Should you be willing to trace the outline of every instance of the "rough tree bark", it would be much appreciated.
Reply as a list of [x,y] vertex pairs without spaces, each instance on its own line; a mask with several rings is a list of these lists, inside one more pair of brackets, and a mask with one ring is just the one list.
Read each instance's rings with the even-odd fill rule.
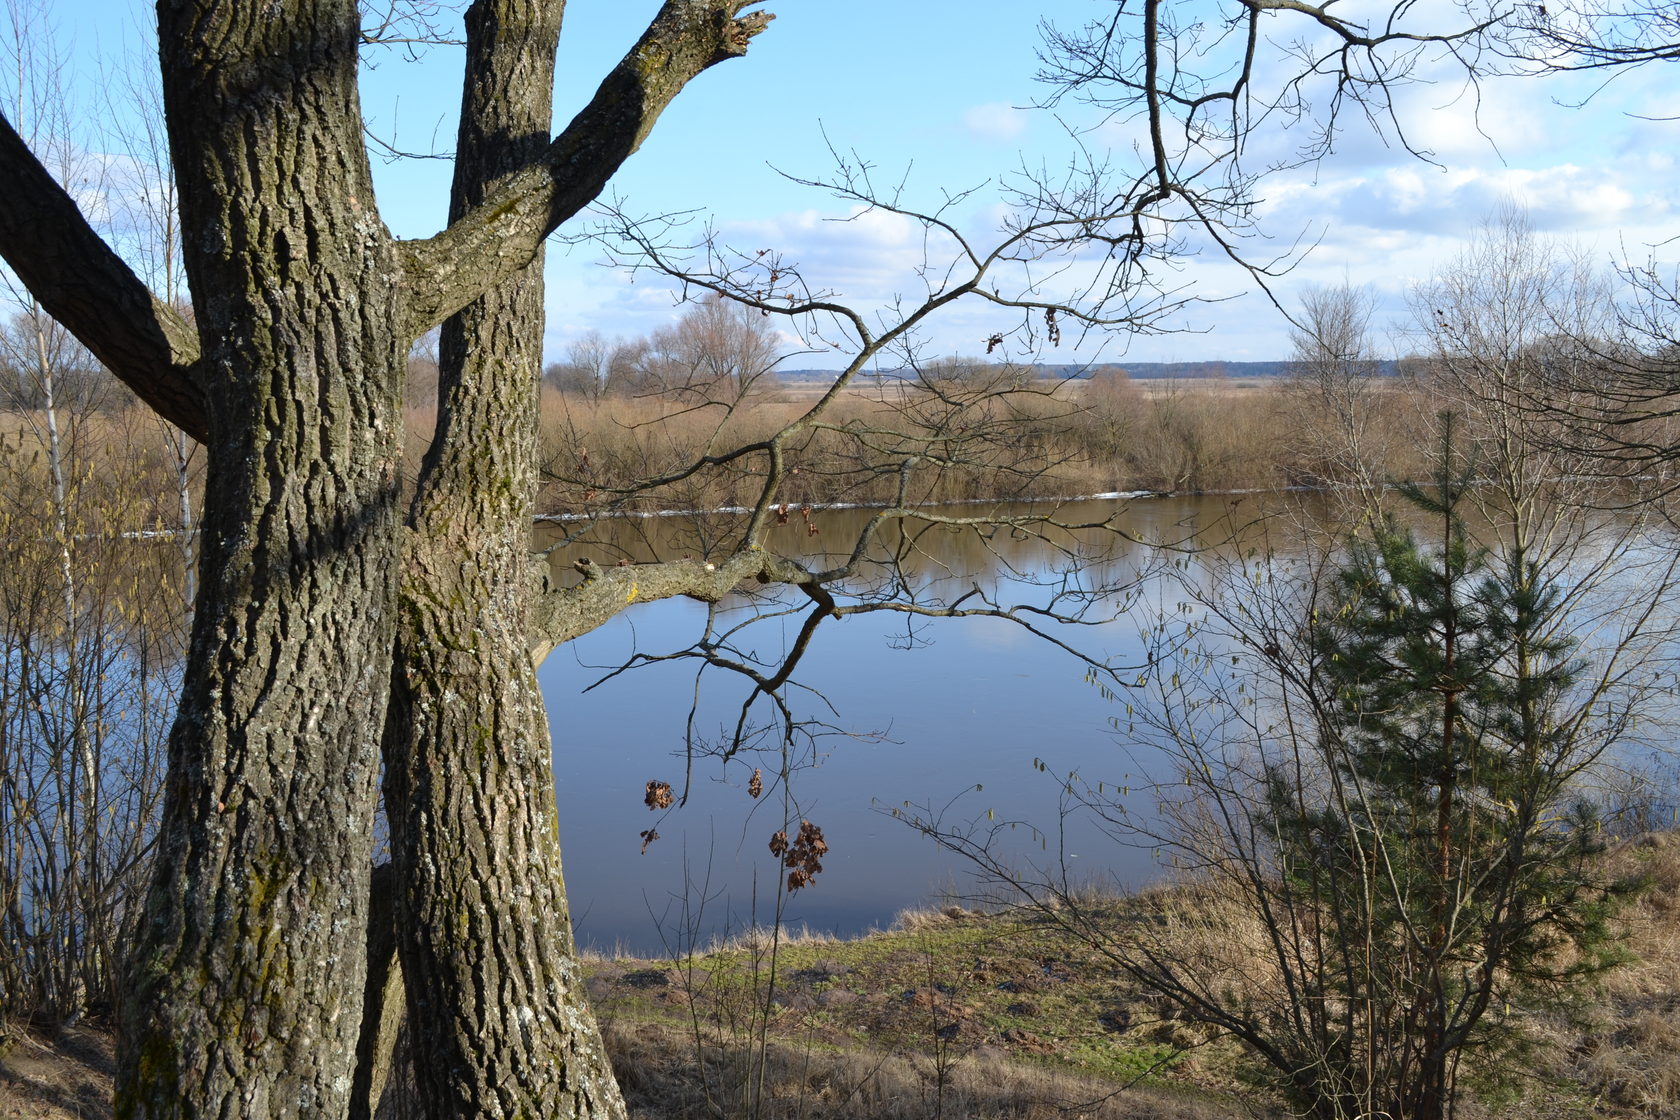
[[[543,288],[540,253],[523,269],[445,322],[440,341],[439,419],[410,517],[401,588],[401,620],[386,737],[386,782],[397,893],[396,922],[409,1001],[410,1041],[419,1100],[428,1117],[623,1116],[623,1104],[584,996],[561,877],[548,726],[526,634],[532,572],[530,541],[538,452],[537,409],[542,359]],[[547,142],[561,6],[541,0],[497,0],[475,4],[467,16],[467,68],[450,219],[460,220],[505,178],[532,164]]]
[[335,1115],[343,1108],[359,1024],[376,771],[393,636],[401,384],[407,345],[396,247],[377,218],[362,140],[356,78],[360,15],[352,0],[290,5],[278,19],[256,4],[160,3],[160,54],[202,358],[195,378],[206,408],[209,457],[195,626],[170,753],[170,771],[153,885],[133,962],[121,1039],[119,1116]]
[[[120,1116],[343,1116],[348,1107],[362,1007],[374,789],[400,619],[405,683],[436,666],[481,692],[456,695],[461,723],[417,729],[429,751],[486,750],[495,758],[444,797],[460,813],[429,827],[483,829],[486,860],[405,893],[432,917],[430,951],[461,949],[468,970],[415,971],[417,1023],[440,1053],[455,1047],[446,1112],[487,1112],[492,1082],[505,1105],[550,1114],[614,1109],[579,988],[565,982],[569,936],[516,927],[551,921],[561,897],[539,710],[528,672],[483,677],[484,665],[512,646],[530,575],[522,550],[465,551],[505,532],[522,503],[523,438],[486,425],[501,375],[464,371],[453,397],[464,436],[434,456],[409,537],[419,545],[405,566],[397,483],[404,362],[411,338],[532,265],[547,234],[594,197],[685,83],[713,63],[741,54],[769,18],[741,0],[669,0],[586,109],[551,143],[541,134],[468,170],[466,200],[500,177],[481,205],[459,202],[447,230],[426,242],[397,243],[379,220],[363,144],[356,81],[360,15],[352,0],[164,0],[159,5],[160,55],[196,328],[144,291],[0,118],[0,253],[52,312],[160,412],[209,444],[200,582],[154,880],[127,990],[117,1105]],[[457,338],[512,346],[518,283],[469,315]],[[489,476],[496,484],[477,510],[486,539],[450,531],[450,495]],[[470,72],[469,105],[528,96],[546,81]],[[442,912],[481,874],[512,890],[493,914]],[[463,606],[430,615],[431,595],[470,591],[486,608],[462,631]],[[505,1047],[462,1050],[461,1024],[511,1040]],[[489,27],[513,11],[480,0],[471,18]],[[415,830],[413,852],[452,835]],[[405,951],[420,963],[429,949],[420,937]]]

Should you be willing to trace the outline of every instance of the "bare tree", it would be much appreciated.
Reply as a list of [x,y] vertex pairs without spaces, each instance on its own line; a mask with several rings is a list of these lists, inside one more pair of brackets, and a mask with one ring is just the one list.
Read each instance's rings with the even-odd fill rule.
[[1540,72],[1580,70],[1609,72],[1680,59],[1680,19],[1671,7],[1658,3],[1601,3],[1596,0],[1565,0],[1561,3],[1525,4],[1516,9],[1517,36],[1511,51],[1523,66]]
[[1181,1017],[1235,1037],[1294,1109],[1327,1120],[1386,1115],[1432,1120],[1451,1115],[1466,1082],[1509,1082],[1522,1068],[1526,1015],[1582,992],[1577,982],[1618,962],[1607,919],[1631,885],[1607,876],[1593,859],[1602,846],[1595,791],[1664,693],[1675,620],[1666,603],[1676,583],[1675,549],[1648,547],[1649,522],[1599,519],[1556,492],[1576,519],[1543,550],[1522,539],[1514,520],[1471,513],[1461,449],[1449,429],[1440,446],[1456,448],[1431,483],[1412,489],[1419,534],[1374,516],[1360,536],[1328,553],[1296,541],[1277,551],[1245,547],[1224,558],[1206,555],[1184,580],[1184,599],[1145,619],[1152,663],[1116,723],[1126,753],[1162,760],[1065,780],[1068,811],[1089,815],[1119,843],[1156,850],[1172,872],[1165,885],[1117,900],[1095,897],[1062,860],[1024,866],[997,843],[1015,822],[921,817],[911,822],[976,863],[991,880],[1097,951]]
[[[1472,98],[1478,82],[1494,77],[1596,70],[1612,81],[1618,72],[1680,58],[1675,14],[1662,4],[1564,0],[1563,4],[1467,3],[1456,5],[1456,23],[1406,4],[1380,6],[1364,19],[1323,5],[1247,0],[1209,11],[1164,1],[1133,8],[1118,4],[1111,16],[1074,29],[1050,29],[1043,75],[1054,87],[1052,102],[1081,104],[1140,131],[1151,158],[1147,170],[1133,178],[1116,177],[1112,189],[1145,192],[1175,201],[1180,220],[1161,228],[1186,235],[1215,209],[1227,218],[1205,235],[1264,284],[1296,258],[1291,251],[1272,261],[1248,258],[1242,243],[1267,174],[1324,157],[1347,127],[1367,127],[1423,159],[1431,157],[1408,136],[1397,107],[1403,89],[1446,68],[1461,78]],[[1602,462],[1630,476],[1667,459],[1673,442],[1665,400],[1674,382],[1665,336],[1672,338],[1674,288],[1655,261],[1628,267],[1625,277],[1640,296],[1623,313],[1622,331],[1574,339],[1570,355],[1553,343],[1554,364],[1573,364],[1586,380],[1609,384],[1605,391],[1584,393],[1573,406],[1581,423],[1568,442],[1578,452],[1596,448]],[[1294,141],[1293,156],[1250,162],[1249,153],[1262,140]],[[1536,399],[1528,412],[1562,418],[1570,414]],[[1282,43],[1283,66],[1270,46]]]
[[99,418],[100,432],[66,448],[63,489],[54,487],[39,438],[26,430],[0,440],[0,757],[0,945],[0,1030],[8,1018],[54,1029],[89,1012],[109,1015],[118,1007],[125,936],[144,891],[150,845],[163,788],[164,744],[184,639],[181,556],[163,538],[113,532],[114,524],[154,530],[168,510],[169,481],[144,430]]
[[1079,395],[1080,419],[1099,456],[1118,458],[1131,443],[1144,422],[1146,403],[1140,390],[1135,386],[1124,368],[1110,364],[1096,368],[1085,381]]
[[[733,0],[670,0],[573,124],[550,142],[546,115],[558,9],[482,0],[467,15],[468,72],[450,227],[423,243],[391,242],[373,215],[355,100],[355,12],[324,0],[251,26],[232,17],[248,11],[184,1],[160,9],[161,56],[193,319],[146,290],[91,230],[13,130],[0,129],[8,207],[0,221],[0,250],[29,289],[153,406],[209,446],[201,575],[154,880],[125,1001],[119,1104],[125,1115],[338,1114],[351,1108],[358,1037],[385,1017],[364,1012],[376,740],[383,739],[399,939],[415,1065],[431,1115],[616,1115],[622,1108],[584,1005],[559,881],[546,731],[530,658],[636,602],[680,594],[715,600],[746,579],[802,587],[816,608],[803,625],[860,608],[1005,616],[1034,629],[1038,620],[975,594],[937,605],[884,595],[836,604],[825,586],[859,570],[868,536],[834,570],[817,573],[762,548],[765,529],[786,513],[787,458],[859,370],[953,299],[976,297],[1053,336],[1057,313],[1089,327],[1139,322],[1133,289],[1098,278],[1050,298],[1023,266],[1071,250],[1110,213],[1024,199],[1023,220],[987,252],[956,239],[959,282],[931,291],[886,331],[821,296],[772,303],[697,270],[696,281],[751,308],[714,307],[721,323],[828,315],[855,332],[857,358],[817,407],[780,433],[694,465],[758,460],[763,488],[716,560],[673,560],[609,572],[584,564],[577,585],[550,588],[527,556],[535,442],[540,245],[556,224],[591,199],[688,79],[745,49],[769,18]],[[872,523],[1032,529],[1039,514],[997,522],[916,511],[917,464],[947,470],[958,433],[938,408],[911,433],[855,427],[840,434],[873,454],[860,469],[898,479],[895,502]],[[404,369],[412,338],[443,319],[437,425],[406,516],[397,505]],[[785,664],[758,675],[723,642],[706,642],[707,663],[747,668],[752,697],[775,707],[805,641]],[[942,238],[957,231],[938,214],[911,215]],[[761,376],[762,346],[733,378]],[[202,42],[217,43],[214,67],[198,67]]]
[[66,329],[48,316],[38,305],[27,303],[0,327],[0,405],[13,411],[31,425],[54,426],[61,411],[68,417],[118,411],[133,398]]
[[638,357],[637,367],[647,391],[661,393],[684,405],[735,403],[764,382],[778,363],[780,345],[765,314],[712,294],[693,303],[676,324],[652,332],[646,352]]
[[1616,298],[1608,277],[1584,260],[1536,234],[1523,211],[1508,205],[1479,232],[1464,253],[1413,294],[1413,309],[1419,335],[1428,343],[1430,394],[1465,417],[1479,467],[1486,470],[1515,517],[1532,517],[1532,496],[1543,492],[1546,479],[1591,471],[1587,456],[1569,446],[1587,415],[1602,412],[1606,397],[1594,380],[1592,350],[1616,334]]
[[[775,751],[823,726],[797,717],[784,694],[824,620],[884,610],[921,618],[1004,618],[1063,646],[1100,672],[1113,667],[1073,650],[1057,625],[1106,621],[1113,607],[1082,578],[1079,533],[1113,534],[1113,518],[1071,525],[1053,507],[1026,511],[1000,508],[1047,467],[1022,419],[1071,411],[1054,390],[1024,377],[1018,364],[969,360],[919,362],[918,329],[928,317],[960,299],[991,306],[998,324],[997,343],[1028,354],[1069,328],[1147,330],[1180,302],[1129,289],[1112,276],[1075,275],[1056,289],[1024,265],[1056,266],[1081,247],[1075,228],[1117,219],[1099,209],[1075,217],[1056,202],[1026,193],[989,244],[970,239],[938,207],[920,211],[900,193],[876,197],[861,166],[842,159],[836,179],[820,184],[850,203],[879,209],[924,228],[926,251],[914,272],[926,290],[873,317],[813,283],[795,261],[774,252],[731,248],[708,233],[688,242],[674,225],[610,212],[601,237],[623,263],[664,274],[707,293],[700,322],[744,323],[752,336],[767,338],[763,322],[781,323],[799,338],[846,352],[848,361],[816,399],[767,432],[744,440],[731,422],[741,410],[741,397],[727,398],[686,453],[642,475],[582,462],[558,474],[601,512],[649,500],[669,509],[672,493],[705,493],[705,508],[734,507],[721,515],[695,519],[683,560],[609,568],[579,560],[580,581],[541,597],[532,638],[543,653],[619,612],[627,599],[643,602],[680,594],[714,603],[745,581],[794,586],[807,597],[796,636],[780,655],[766,656],[750,622],[723,627],[712,617],[695,644],[671,653],[639,652],[625,668],[677,659],[745,680],[748,690],[736,724],[711,746],[727,757],[762,737]],[[993,590],[973,586],[938,595],[912,572],[925,553],[922,538],[952,531],[1042,538],[1068,561],[1042,602],[1030,605],[1000,601]],[[774,551],[775,529],[798,518],[812,536],[822,532],[810,497],[813,486],[829,500],[865,501],[875,508],[858,534],[820,544],[827,566],[810,565]],[[961,511],[933,508],[955,480],[983,471],[996,509]],[[902,391],[873,394],[862,411],[850,391],[871,371],[896,358],[915,374]],[[781,626],[790,609],[778,602],[766,615]],[[1116,257],[1111,269],[1136,269],[1139,261]]]
[[[0,884],[0,940],[10,949],[0,982],[0,1014],[54,1028],[91,1011],[109,1014],[118,1006],[125,933],[138,910],[163,783],[163,740],[175,690],[171,664],[182,655],[183,554],[142,536],[166,533],[168,506],[154,446],[122,415],[130,394],[9,274],[3,281],[16,309],[0,329],[0,409],[15,423],[0,441],[1,542],[6,576],[0,595],[0,774]],[[71,132],[71,102],[61,80],[62,59],[44,6],[10,0],[0,38],[13,80],[0,95],[0,108],[20,122],[60,176],[96,196],[113,188],[105,169],[80,149]]]
[[[1102,952],[1187,1017],[1231,1033],[1273,1071],[1281,1092],[1313,1116],[1448,1116],[1462,1074],[1508,1075],[1525,1005],[1558,997],[1578,977],[1615,963],[1602,921],[1623,888],[1594,871],[1595,794],[1664,693],[1679,554],[1652,507],[1626,504],[1619,480],[1591,471],[1557,432],[1602,409],[1556,339],[1593,336],[1614,313],[1597,276],[1551,251],[1510,211],[1419,296],[1432,341],[1425,393],[1442,404],[1432,485],[1407,489],[1419,538],[1377,509],[1364,510],[1353,535],[1325,551],[1301,544],[1209,558],[1184,582],[1185,602],[1155,620],[1145,693],[1126,696],[1125,737],[1140,751],[1165,750],[1175,773],[1155,786],[1160,825],[1110,782],[1068,781],[1069,799],[1122,842],[1166,850],[1179,874],[1171,887],[1122,903],[1119,914],[1089,905],[1056,866],[1041,874],[1007,865],[989,845],[994,833],[925,818],[919,823]],[[1558,405],[1552,422],[1533,409],[1544,398]]]
[[438,404],[439,375],[438,332],[432,331],[421,336],[411,349],[407,364],[404,397],[405,406],[411,409],[435,409]]
[[[461,203],[448,230],[424,243],[396,244],[374,216],[356,94],[359,23],[354,5],[324,0],[250,19],[249,5],[164,4],[159,11],[160,59],[195,321],[146,290],[95,235],[8,122],[0,130],[7,207],[0,221],[0,249],[28,289],[152,406],[210,444],[196,630],[170,756],[175,777],[163,815],[156,878],[129,988],[119,1103],[125,1115],[275,1114],[338,1115],[346,1106],[360,1017],[374,782],[398,620],[396,465],[400,451],[402,370],[411,338],[529,265],[549,230],[593,196],[689,78],[740,53],[768,20],[740,3],[668,2],[592,103],[555,141],[545,142],[481,204]],[[617,1111],[616,1097],[569,986],[545,971],[566,1011],[540,1020],[569,1041],[528,1040],[545,1055],[506,1084],[536,1112]],[[502,31],[530,17],[515,4],[477,4],[470,19],[488,59],[469,71],[485,75],[532,36]],[[529,915],[524,923],[564,951],[564,907]],[[447,1012],[472,1004],[465,991],[433,991],[415,1005]],[[453,1097],[436,1106],[482,1114],[502,1105]],[[507,862],[516,870],[556,882],[553,862]],[[482,433],[443,420],[442,440],[473,441]],[[542,73],[516,104],[549,102]],[[524,556],[507,584],[530,586]],[[526,963],[548,971],[554,958],[533,950]],[[215,43],[208,69],[200,67],[202,43]],[[521,787],[541,799],[548,779]],[[520,818],[542,834],[542,812]],[[300,375],[320,388],[294,393]],[[492,1046],[470,1056],[483,1069]]]
[[615,366],[622,364],[620,356],[627,350],[625,344],[608,340],[597,331],[589,331],[569,344],[564,361],[549,365],[544,371],[544,381],[564,393],[573,394],[595,401],[608,392],[615,379]]
[[1375,380],[1381,371],[1370,340],[1370,320],[1375,308],[1375,293],[1345,284],[1338,287],[1305,290],[1291,335],[1290,385],[1287,400],[1307,478],[1315,483],[1350,487],[1355,506],[1379,509],[1384,470],[1393,462],[1392,443],[1401,433],[1394,430],[1391,416],[1383,416],[1377,399],[1382,390]]
[[[1427,491],[1450,535],[1423,552],[1389,526],[1331,567],[1337,584],[1286,586],[1283,603],[1250,592],[1212,609],[1240,667],[1164,686],[1146,711],[1180,761],[1182,788],[1166,811],[1174,854],[1190,891],[1179,936],[1120,938],[1119,954],[1193,1018],[1229,1028],[1271,1066],[1287,1096],[1319,1116],[1450,1116],[1460,1078],[1509,1079],[1523,1008],[1566,996],[1577,979],[1616,961],[1603,920],[1622,887],[1593,870],[1597,826],[1590,803],[1595,773],[1636,715],[1604,722],[1602,708],[1637,714],[1660,687],[1648,662],[1672,625],[1657,607],[1674,565],[1621,544],[1612,554],[1657,584],[1655,595],[1598,564],[1590,543],[1569,559],[1595,567],[1584,593],[1578,572],[1464,539],[1452,491]],[[1626,611],[1613,629],[1591,629],[1606,609]],[[1104,801],[1110,821],[1124,827],[1117,802]]]
[[[1511,247],[1516,280],[1512,298],[1538,308],[1534,319],[1507,319],[1507,338],[1496,337],[1480,348],[1485,360],[1508,365],[1501,396],[1527,432],[1544,435],[1546,453],[1571,469],[1619,479],[1621,502],[1647,502],[1664,509],[1675,490],[1680,428],[1673,397],[1680,384],[1680,288],[1672,270],[1652,260],[1620,268],[1615,282],[1548,247],[1520,224],[1514,231],[1498,226],[1486,240],[1497,251]],[[1459,354],[1476,338],[1463,339],[1451,304],[1430,328]],[[1496,293],[1476,288],[1463,293],[1468,304],[1482,302]],[[1539,307],[1537,298],[1549,292],[1565,296]],[[1500,341],[1514,342],[1516,351],[1498,349]]]
[[[1429,157],[1409,137],[1397,107],[1399,94],[1412,83],[1431,81],[1431,67],[1450,61],[1470,84],[1490,72],[1514,5],[1473,1],[1456,5],[1450,17],[1402,3],[1379,6],[1366,17],[1329,5],[1283,0],[1235,0],[1212,8],[1169,0],[1135,6],[1123,4],[1077,28],[1047,27],[1042,77],[1051,87],[1050,105],[1084,105],[1104,119],[1135,130],[1144,156],[1138,168],[1117,169],[1103,181],[1107,194],[1147,204],[1151,224],[1116,242],[1116,249],[1135,252],[1140,245],[1208,244],[1264,284],[1300,258],[1301,240],[1280,254],[1259,257],[1249,248],[1263,178],[1282,168],[1310,164],[1331,152],[1345,127],[1369,127],[1419,157]],[[1281,140],[1288,154],[1249,162],[1249,149],[1265,135]]]

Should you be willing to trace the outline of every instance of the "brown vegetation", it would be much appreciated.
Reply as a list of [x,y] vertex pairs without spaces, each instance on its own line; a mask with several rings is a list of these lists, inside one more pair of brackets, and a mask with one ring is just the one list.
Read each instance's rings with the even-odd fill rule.
[[[1220,380],[1138,383],[1110,373],[1089,380],[1029,382],[1014,388],[933,392],[915,385],[861,385],[847,390],[826,424],[789,452],[796,472],[789,493],[790,504],[887,504],[895,499],[901,462],[955,431],[964,441],[960,459],[922,461],[914,469],[910,492],[917,503],[1047,499],[1120,491],[1191,493],[1267,489],[1335,482],[1307,428],[1314,422],[1293,382],[1235,384]],[[802,385],[785,391],[761,384],[732,409],[699,406],[669,395],[611,396],[545,389],[542,400],[545,482],[538,506],[544,514],[580,514],[605,508],[706,510],[742,506],[756,495],[756,469],[749,460],[715,466],[648,490],[637,482],[679,474],[698,457],[766,438],[809,407]],[[1374,425],[1387,432],[1388,468],[1399,477],[1413,471],[1429,404],[1409,381],[1373,382]],[[432,408],[410,407],[412,471],[435,416]]]
[[1537,1082],[1547,1087],[1547,1096],[1603,1116],[1620,1114],[1659,1118],[1680,1116],[1680,962],[1680,833],[1668,831],[1643,834],[1619,846],[1608,856],[1612,873],[1644,876],[1649,888],[1620,915],[1621,944],[1631,959],[1627,965],[1608,974],[1602,984],[1602,996],[1584,1016],[1538,1014],[1536,1025],[1546,1042],[1535,1065]]
[[[746,1069],[764,1070],[755,1115],[770,1120],[1087,1117],[1197,1120],[1283,1114],[1256,1088],[1236,1047],[1173,1015],[1162,1003],[1118,978],[1095,956],[1059,936],[1052,921],[1015,911],[986,915],[949,907],[902,916],[895,931],[852,941],[785,937],[780,944],[763,1054],[750,1058],[754,1009],[770,982],[766,935],[750,936],[686,961],[595,960],[587,963],[589,992],[633,1114],[651,1120],[745,1115]],[[1680,988],[1680,832],[1647,833],[1617,845],[1605,858],[1612,874],[1642,874],[1651,886],[1616,922],[1632,964],[1601,979],[1596,1002],[1585,1016],[1534,1009],[1527,1015],[1539,1042],[1518,1095],[1467,1100],[1466,1118],[1522,1114],[1538,1120],[1680,1117],[1680,1013],[1672,994]],[[53,1036],[16,1035],[0,1055],[0,1120],[65,1120],[109,1116],[110,1038],[98,1029],[72,1028]],[[1157,910],[1220,905],[1215,900],[1168,890],[1141,899]],[[1253,983],[1264,979],[1245,967],[1234,936],[1216,954]],[[1105,903],[1115,921],[1126,921],[1132,903],[1118,898]]]

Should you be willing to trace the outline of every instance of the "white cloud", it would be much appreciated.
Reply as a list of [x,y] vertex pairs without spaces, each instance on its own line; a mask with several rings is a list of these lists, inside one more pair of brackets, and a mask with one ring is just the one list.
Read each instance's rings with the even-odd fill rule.
[[1017,139],[1025,133],[1030,117],[1027,111],[1005,103],[994,102],[972,106],[963,114],[963,123],[968,132],[979,139],[991,141],[1007,141]]
[[1311,227],[1325,231],[1325,249],[1338,246],[1347,253],[1384,247],[1382,239],[1421,234],[1455,237],[1468,233],[1507,200],[1524,207],[1539,231],[1571,235],[1590,235],[1668,226],[1680,218],[1680,199],[1673,190],[1657,185],[1646,170],[1617,162],[1588,167],[1570,163],[1530,168],[1501,167],[1440,170],[1415,165],[1390,168],[1373,174],[1280,181],[1270,186],[1262,222],[1275,231]]
[[890,211],[857,206],[845,211],[797,210],[767,218],[720,224],[719,240],[746,252],[771,249],[796,268],[812,290],[834,293],[842,302],[861,307],[888,303],[896,296],[917,297],[925,290],[921,271],[953,256],[954,247],[945,235],[926,229],[913,218]]
[[[1484,86],[1478,98],[1447,82],[1412,89],[1400,109],[1412,143],[1432,149],[1441,165],[1424,162],[1352,126],[1334,154],[1319,165],[1263,177],[1256,236],[1241,247],[1249,261],[1266,262],[1288,250],[1299,234],[1316,245],[1274,289],[1287,305],[1299,283],[1374,284],[1386,312],[1403,319],[1407,292],[1457,255],[1478,226],[1507,201],[1526,207],[1537,231],[1556,236],[1606,262],[1680,235],[1680,183],[1674,178],[1676,122],[1639,118],[1680,111],[1680,95],[1637,74],[1583,107],[1556,103],[1572,91],[1549,83],[1515,82]],[[918,270],[949,255],[942,242],[925,243],[922,228],[910,219],[878,211],[791,208],[769,217],[719,222],[724,238],[746,252],[771,247],[799,264],[810,281],[870,315],[890,315],[895,297],[919,302],[931,277]],[[1287,353],[1286,327],[1247,274],[1229,263],[1204,236],[1191,235],[1188,255],[1162,281],[1181,294],[1210,298],[1250,293],[1239,301],[1191,307],[1183,325],[1209,333],[1130,341],[1133,359],[1280,358]],[[991,333],[1008,328],[997,309],[975,302],[949,308],[927,326],[932,351],[973,354]],[[958,110],[968,133],[982,140],[1013,139],[1025,126],[1027,114],[999,102]],[[1110,145],[1117,173],[1133,166],[1137,120],[1117,116],[1083,137],[1099,154]],[[1300,135],[1255,136],[1244,161],[1255,169],[1285,163]],[[986,245],[1001,210],[977,197],[956,219],[965,234]],[[1094,251],[1068,259],[1058,284],[1087,277],[1100,255]],[[1075,360],[1070,341],[1042,360]],[[1111,351],[1129,346],[1121,337],[1108,343]]]

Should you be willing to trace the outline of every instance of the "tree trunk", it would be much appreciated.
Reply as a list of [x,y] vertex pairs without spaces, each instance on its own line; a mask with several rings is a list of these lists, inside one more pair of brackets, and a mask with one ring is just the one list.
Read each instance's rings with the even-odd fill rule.
[[[402,583],[402,623],[386,739],[387,791],[398,892],[397,922],[410,1007],[409,1027],[419,1094],[429,1117],[623,1116],[623,1106],[595,1026],[576,963],[560,870],[548,728],[529,647],[528,608],[533,589],[530,530],[535,481],[543,312],[542,257],[446,322],[440,342],[440,417],[412,513]],[[452,204],[452,221],[478,204],[507,177],[536,161],[547,144],[560,5],[543,0],[478,0],[467,14],[467,71]]]
[[119,1117],[341,1117],[346,1107],[361,1011],[378,733],[384,713],[393,634],[401,382],[405,344],[392,243],[374,213],[356,92],[358,13],[353,1],[239,5],[164,1],[159,6],[161,63],[203,359],[199,366],[210,436],[197,613],[176,724],[153,883],[130,967],[116,1106]]
[[[159,0],[160,65],[179,194],[184,265],[195,300],[192,321],[144,289],[0,114],[0,254],[32,293],[155,409],[209,446],[196,606],[150,890],[127,967],[116,1107],[120,1117],[342,1117],[349,1111],[363,1006],[374,787],[388,709],[394,827],[406,873],[397,908],[417,925],[403,950],[434,1112],[618,1115],[622,1110],[581,997],[561,890],[547,737],[524,627],[533,585],[527,550],[540,301],[533,265],[549,232],[592,200],[687,82],[715,63],[742,55],[772,17],[743,0],[667,0],[585,108],[550,142],[546,117],[560,0],[475,4],[456,221],[432,239],[395,244],[376,214],[356,92],[360,14],[351,0]],[[412,557],[399,558],[400,391],[411,338],[487,293],[451,333],[456,369],[410,527]],[[603,619],[612,611],[592,601],[571,614]],[[392,673],[401,613],[401,671]]]
[[367,944],[367,966],[361,1034],[358,1045],[348,1120],[370,1120],[395,1114],[406,1120],[413,1114],[388,1107],[408,1098],[412,1080],[407,1046],[399,1044],[406,1031],[404,984],[395,944],[395,883],[392,864],[386,862],[375,867],[371,881]]

